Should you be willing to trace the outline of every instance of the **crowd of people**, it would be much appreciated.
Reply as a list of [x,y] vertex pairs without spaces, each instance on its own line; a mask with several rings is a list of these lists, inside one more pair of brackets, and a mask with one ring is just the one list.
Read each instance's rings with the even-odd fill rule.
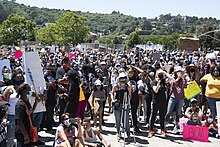
[[[209,128],[209,135],[214,137],[219,138],[217,122],[217,113],[216,102],[220,100],[220,54],[215,52],[209,52],[214,56],[210,58],[207,57],[207,52],[202,52],[196,51],[192,52],[178,51],[143,51],[138,48],[130,51],[118,51],[104,52],[94,51],[82,52],[75,50],[68,54],[62,51],[54,52],[47,50],[43,53],[39,52],[40,60],[44,76],[47,87],[45,93],[39,93],[34,90],[32,86],[26,83],[22,57],[19,59],[13,59],[13,49],[8,47],[8,51],[5,55],[1,55],[1,60],[6,59],[10,61],[10,67],[5,66],[1,69],[3,78],[0,82],[1,91],[0,110],[0,119],[1,123],[0,130],[0,146],[12,146],[17,145],[23,147],[44,144],[40,139],[33,141],[33,137],[30,134],[32,127],[37,127],[38,133],[42,128],[46,128],[50,132],[55,125],[57,127],[54,142],[54,146],[58,147],[83,146],[100,146],[111,147],[110,143],[102,136],[103,128],[105,125],[104,113],[114,113],[115,119],[115,124],[118,140],[122,138],[121,131],[126,132],[127,137],[127,141],[132,141],[131,136],[131,130],[136,136],[141,132],[139,120],[142,119],[148,128],[148,132],[147,137],[153,137],[155,132],[155,123],[159,122],[161,133],[164,137],[168,137],[167,125],[172,123],[174,133],[180,133],[180,117],[188,118],[187,124],[203,126]],[[190,99],[185,98],[184,89],[193,82],[196,82],[203,91]],[[55,123],[54,116],[59,115],[59,124]],[[30,49],[24,49],[28,52],[34,50]],[[75,56],[68,56],[73,53]],[[103,110],[108,108],[108,112]],[[155,52],[158,57],[155,57]]]

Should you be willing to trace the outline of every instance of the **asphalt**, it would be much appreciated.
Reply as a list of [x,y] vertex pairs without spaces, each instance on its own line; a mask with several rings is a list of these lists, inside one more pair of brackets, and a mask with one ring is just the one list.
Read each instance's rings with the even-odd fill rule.
[[[179,147],[177,146],[186,147],[220,147],[220,139],[209,137],[209,142],[188,141],[186,141],[182,139],[182,135],[177,135],[173,134],[171,129],[173,125],[169,125],[168,130],[168,137],[163,137],[160,133],[160,129],[154,131],[156,131],[155,135],[151,138],[147,138],[148,128],[142,121],[139,121],[140,125],[140,129],[142,133],[134,135],[135,134],[131,133],[132,141],[128,142],[126,140],[125,144],[123,139],[119,141],[117,140],[115,124],[115,119],[113,114],[108,114],[110,113],[105,112],[104,121],[105,119],[105,124],[102,128],[103,130],[102,134],[106,141],[110,143],[112,147],[123,147],[124,145],[127,147],[168,147],[166,146],[173,147]],[[55,135],[55,131],[56,127],[54,127],[52,131],[48,132],[47,131],[43,131],[39,132],[40,138],[41,140],[45,141],[46,145],[41,146],[53,146],[53,143]],[[136,143],[134,142],[134,138],[135,136]],[[124,136],[123,132],[122,134],[122,138]],[[156,124],[157,127],[160,124]],[[132,128],[131,131],[132,133]]]

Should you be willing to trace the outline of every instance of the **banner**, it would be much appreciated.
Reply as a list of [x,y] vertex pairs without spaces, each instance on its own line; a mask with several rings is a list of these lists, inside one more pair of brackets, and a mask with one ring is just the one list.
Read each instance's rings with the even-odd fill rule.
[[208,138],[209,132],[208,127],[195,126],[189,125],[184,125],[183,128],[183,140],[191,140],[203,142],[208,142]]
[[6,59],[3,60],[0,60],[0,80],[3,80],[2,71],[3,67],[5,66],[10,69],[11,72],[10,61]]
[[180,131],[183,131],[183,126],[186,125],[186,124],[189,119],[187,118],[180,118],[179,123],[180,127]]
[[37,52],[24,52],[23,55],[24,68],[26,81],[30,86],[33,86],[32,81],[33,81],[35,87],[38,92],[41,88],[45,88],[46,86],[46,84],[43,73],[40,61],[40,58]]
[[14,58],[16,59],[20,59],[22,56],[22,51],[18,50],[16,50],[14,54]]
[[195,82],[197,81],[193,81],[193,82],[187,85],[187,88],[184,88],[184,94],[187,99],[190,99],[196,96],[201,93],[201,89],[197,83]]

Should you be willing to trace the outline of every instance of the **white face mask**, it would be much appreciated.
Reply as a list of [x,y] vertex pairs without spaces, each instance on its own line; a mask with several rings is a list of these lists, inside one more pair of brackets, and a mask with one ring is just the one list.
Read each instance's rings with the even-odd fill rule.
[[65,124],[68,128],[70,125],[69,119],[65,120],[64,121],[64,126]]
[[29,91],[28,96],[32,96],[33,94],[33,92],[31,91]]
[[208,118],[208,123],[212,123],[213,122],[213,118]]

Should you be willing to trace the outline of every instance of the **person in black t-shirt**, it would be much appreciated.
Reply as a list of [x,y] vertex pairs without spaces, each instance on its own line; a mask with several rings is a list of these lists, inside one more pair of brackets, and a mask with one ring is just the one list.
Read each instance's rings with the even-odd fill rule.
[[151,84],[153,88],[154,93],[152,99],[153,102],[152,107],[152,112],[150,120],[150,130],[148,134],[148,136],[149,138],[153,136],[153,128],[156,116],[159,110],[160,122],[161,129],[161,133],[165,138],[167,135],[165,129],[164,122],[166,111],[167,102],[166,93],[167,89],[166,86],[166,82],[167,82],[173,78],[170,75],[164,71],[160,69],[157,70],[156,78]]
[[18,143],[18,147],[31,147],[32,145],[29,134],[30,130],[30,122],[27,111],[28,111],[26,108],[27,105],[27,107],[31,113],[31,115],[34,111],[37,105],[41,98],[34,93],[31,95],[36,97],[35,102],[32,109],[31,105],[28,100],[28,94],[30,93],[31,89],[29,85],[27,84],[21,84],[18,89],[18,92],[17,97],[20,98],[16,104],[15,107],[15,138],[17,139]]
[[68,96],[68,90],[67,92],[68,86],[68,80],[66,75],[67,73],[71,68],[69,67],[70,63],[69,59],[66,57],[62,60],[61,64],[62,66],[57,69],[56,75],[56,79],[58,83],[59,84],[57,93],[59,98],[59,105],[60,109],[59,116],[59,120],[61,123],[61,119],[60,119],[62,114],[64,113],[66,105],[66,101]]

